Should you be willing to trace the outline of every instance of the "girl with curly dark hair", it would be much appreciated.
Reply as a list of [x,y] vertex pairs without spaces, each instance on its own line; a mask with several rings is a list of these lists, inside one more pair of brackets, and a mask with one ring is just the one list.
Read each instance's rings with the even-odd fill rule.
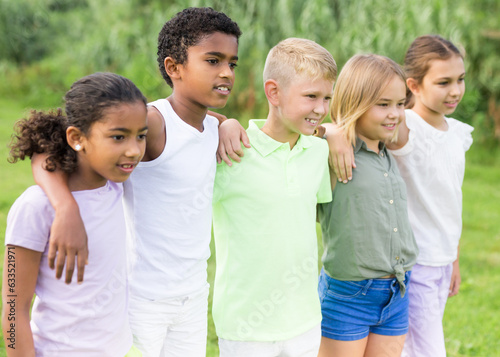
[[[85,355],[124,356],[133,344],[128,319],[128,298],[126,277],[125,224],[122,203],[122,182],[126,180],[144,155],[147,127],[146,100],[137,87],[128,79],[111,73],[94,73],[75,82],[65,96],[65,113],[60,109],[49,112],[32,111],[29,117],[18,122],[11,146],[10,162],[15,162],[37,154],[45,155],[44,168],[49,171],[60,170],[67,174],[69,187],[78,204],[87,233],[89,249],[92,253],[89,257],[85,284],[69,285],[55,278],[47,263],[49,234],[54,217],[54,211],[48,199],[39,186],[30,186],[14,203],[8,215],[5,240],[6,248],[2,295],[3,300],[2,327],[8,356],[81,356]],[[34,293],[36,297],[30,319],[30,306]]]

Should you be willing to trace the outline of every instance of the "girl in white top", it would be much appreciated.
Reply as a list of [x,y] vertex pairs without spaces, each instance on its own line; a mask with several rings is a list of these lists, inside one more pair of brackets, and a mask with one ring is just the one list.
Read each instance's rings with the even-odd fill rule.
[[471,126],[446,116],[452,114],[461,100],[465,90],[464,56],[451,42],[440,37],[427,35],[416,38],[409,48],[405,57],[408,92],[406,104],[406,121],[400,126],[397,144],[388,145],[394,155],[407,186],[409,217],[420,252],[412,273],[412,285],[409,291],[410,304],[409,313],[410,325],[402,356],[425,356],[446,357],[442,321],[447,297],[457,295],[461,281],[459,267],[458,250],[462,227],[462,185],[465,167],[465,153],[472,144]]
[[[122,204],[122,182],[126,180],[144,155],[147,126],[146,115],[146,99],[130,80],[111,73],[96,73],[76,81],[65,95],[66,115],[59,110],[47,113],[32,111],[30,117],[17,123],[17,132],[11,145],[11,163],[40,152],[48,155],[44,167],[48,171],[61,170],[68,174],[68,184],[79,206],[88,236],[88,243],[91,254],[84,284],[68,285],[55,278],[47,263],[49,233],[55,211],[39,186],[31,186],[16,201],[9,212],[5,242],[6,246],[2,294],[3,303],[2,326],[7,356],[125,356],[133,343],[128,321],[128,301],[125,244],[125,225]],[[30,306],[34,293],[36,296],[30,320]]]

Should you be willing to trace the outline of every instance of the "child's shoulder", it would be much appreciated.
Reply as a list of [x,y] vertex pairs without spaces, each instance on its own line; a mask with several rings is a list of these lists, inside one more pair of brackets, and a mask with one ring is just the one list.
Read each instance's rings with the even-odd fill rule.
[[207,114],[205,118],[205,122],[208,122],[211,127],[216,127],[218,132],[219,122],[219,121],[216,117],[209,114]]
[[39,186],[31,186],[20,195],[14,203],[9,211],[7,219],[7,227],[5,237],[5,244],[12,244],[38,251],[44,251],[50,230],[50,226],[54,215],[54,211],[47,197],[43,191]]
[[51,216],[54,211],[51,204],[43,190],[39,186],[35,185],[27,188],[15,201],[12,205],[9,211],[9,218],[16,217],[22,215],[22,216],[47,215]]
[[452,118],[446,118],[449,127],[449,131],[461,142],[465,151],[469,149],[472,144],[473,140],[472,136],[472,132],[475,128],[470,125],[460,121]]
[[316,152],[321,152],[326,153],[327,156],[329,152],[329,148],[327,140],[314,136],[306,136],[302,135],[300,139],[304,140],[304,145],[309,148],[312,148],[311,153]]
[[470,125],[459,120],[452,118],[446,117],[446,120],[450,128],[452,129],[470,133],[474,130],[474,129],[475,128]]
[[16,200],[12,206],[26,205],[28,204],[34,206],[42,207],[50,204],[50,203],[46,195],[40,186],[34,185],[27,188]]
[[413,129],[414,130],[420,127],[425,127],[426,122],[425,121],[421,116],[411,109],[406,109],[405,112],[405,123],[408,128],[408,129],[412,130]]

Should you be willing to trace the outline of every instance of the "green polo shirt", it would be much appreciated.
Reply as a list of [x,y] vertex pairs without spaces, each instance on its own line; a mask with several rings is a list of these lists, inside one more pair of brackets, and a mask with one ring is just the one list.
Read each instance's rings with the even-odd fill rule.
[[291,151],[289,144],[275,141],[260,130],[266,120],[252,120],[247,131],[252,147],[246,150],[241,162],[229,167],[225,164],[218,164],[214,189],[213,223],[216,248],[216,272],[212,312],[218,336],[225,339],[243,341],[274,341],[292,338],[312,328],[322,320],[317,289],[318,278],[316,222],[316,203],[331,201],[331,192],[328,167],[328,146],[326,141],[315,137],[301,136]]
[[324,253],[322,259],[325,272],[334,279],[356,281],[379,278],[395,273],[404,294],[404,272],[410,270],[415,263],[418,250],[408,218],[406,187],[400,174],[395,160],[381,142],[379,154],[367,148],[365,141],[358,139],[354,148],[356,167],[353,179],[346,184],[337,183],[333,192],[333,200],[329,203],[319,205],[318,211],[323,235]]

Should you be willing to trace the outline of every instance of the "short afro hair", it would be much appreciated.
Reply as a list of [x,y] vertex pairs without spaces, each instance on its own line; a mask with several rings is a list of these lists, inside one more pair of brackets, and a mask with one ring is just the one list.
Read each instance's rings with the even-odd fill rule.
[[199,8],[191,7],[184,10],[178,13],[171,19],[165,23],[159,34],[158,39],[157,59],[160,71],[163,77],[169,86],[173,87],[172,79],[167,75],[164,66],[164,58],[171,57],[178,63],[183,64],[187,59],[187,52],[188,48],[197,44],[208,35],[218,32],[234,36],[239,39],[241,32],[237,24],[226,15],[209,7],[203,7]]

